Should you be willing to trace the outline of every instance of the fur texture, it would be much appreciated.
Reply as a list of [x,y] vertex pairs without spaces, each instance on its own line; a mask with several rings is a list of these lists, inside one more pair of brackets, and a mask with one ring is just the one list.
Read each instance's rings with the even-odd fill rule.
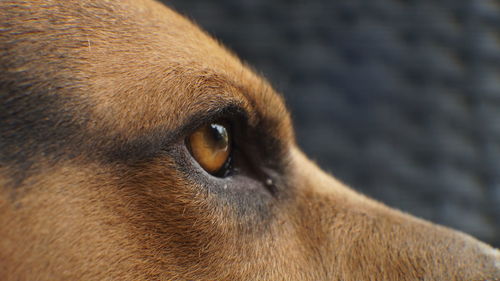
[[[296,146],[290,118],[281,98],[268,84],[223,47],[186,19],[158,3],[148,0],[80,0],[14,1],[0,1],[0,280],[386,280],[500,280],[499,252],[464,234],[414,218],[356,193],[322,171],[305,157]],[[205,173],[189,155],[183,140],[196,128],[216,118],[229,119],[234,125],[236,174],[227,178],[216,178]]]

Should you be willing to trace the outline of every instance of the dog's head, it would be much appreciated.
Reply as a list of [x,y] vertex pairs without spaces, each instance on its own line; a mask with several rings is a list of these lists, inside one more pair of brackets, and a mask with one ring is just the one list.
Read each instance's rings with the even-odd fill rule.
[[468,236],[406,215],[356,193],[320,170],[296,148],[290,119],[282,100],[264,80],[250,70],[233,55],[187,20],[158,3],[147,0],[95,1],[85,0],[19,1],[0,1],[0,280],[496,280],[500,277],[498,252]]

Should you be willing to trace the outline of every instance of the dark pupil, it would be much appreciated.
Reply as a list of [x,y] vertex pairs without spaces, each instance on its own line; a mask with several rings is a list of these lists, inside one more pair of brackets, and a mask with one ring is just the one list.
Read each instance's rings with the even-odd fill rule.
[[228,144],[229,140],[227,131],[225,127],[219,124],[210,124],[210,130],[214,145],[215,145],[220,148],[225,148]]

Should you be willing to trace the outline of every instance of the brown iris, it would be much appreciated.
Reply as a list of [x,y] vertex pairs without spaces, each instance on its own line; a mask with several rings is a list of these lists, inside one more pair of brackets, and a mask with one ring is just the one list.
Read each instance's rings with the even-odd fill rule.
[[225,122],[214,122],[200,127],[187,138],[187,143],[191,153],[195,160],[208,172],[212,174],[216,174],[220,173],[222,169],[226,167],[229,160],[231,149],[229,129]]

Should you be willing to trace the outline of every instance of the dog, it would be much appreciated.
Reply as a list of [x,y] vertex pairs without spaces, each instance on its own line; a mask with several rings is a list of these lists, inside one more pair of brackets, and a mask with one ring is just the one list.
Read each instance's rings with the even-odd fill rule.
[[412,217],[357,193],[321,170],[302,153],[295,143],[291,120],[282,99],[265,80],[254,72],[234,55],[188,20],[161,4],[150,0],[4,0],[0,5],[0,280],[381,280],[500,280],[500,254],[497,250],[465,234]]

